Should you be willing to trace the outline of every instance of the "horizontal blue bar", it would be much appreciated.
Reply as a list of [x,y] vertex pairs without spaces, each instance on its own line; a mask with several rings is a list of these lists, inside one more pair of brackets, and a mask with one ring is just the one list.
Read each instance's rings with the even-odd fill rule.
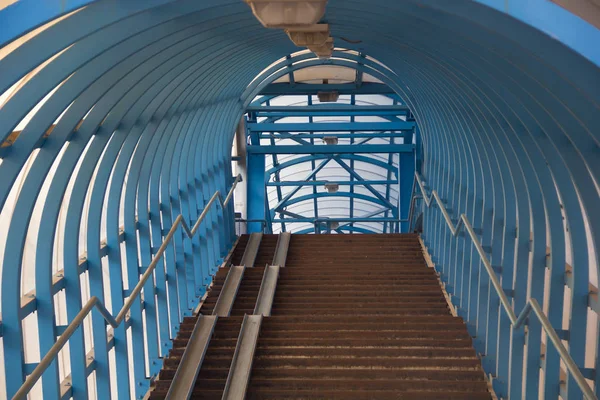
[[286,133],[280,134],[260,134],[260,138],[269,139],[273,138],[276,139],[295,138],[298,139],[314,139],[335,137],[340,138],[388,138],[392,137],[397,138],[402,138],[406,135],[403,133],[388,133],[382,132],[380,133],[353,133],[347,134],[331,133],[327,134],[313,133],[304,133],[290,134]]
[[402,144],[396,145],[385,144],[381,145],[291,145],[247,146],[247,154],[356,154],[379,153],[408,153],[414,151],[414,145],[410,144]]
[[338,184],[342,186],[372,185],[381,185],[396,184],[399,182],[396,180],[375,180],[353,181],[328,181],[320,180],[318,181],[295,181],[273,182],[268,182],[266,186],[321,186],[327,184]]
[[271,221],[274,223],[312,223],[343,222],[354,223],[381,222],[406,222],[409,220],[405,220],[388,217],[388,218],[383,217],[363,218],[358,217],[350,218],[321,218],[317,219],[308,217],[304,218],[291,218],[287,219],[283,218],[276,218]]
[[262,111],[278,112],[301,113],[307,111],[313,112],[334,111],[360,111],[364,110],[387,111],[406,111],[410,110],[407,106],[401,105],[352,105],[340,103],[327,103],[323,104],[318,104],[298,106],[268,106],[264,105],[258,106],[252,106],[247,107],[246,111],[251,112],[264,112]]
[[277,112],[261,112],[257,113],[259,117],[277,118],[311,116],[317,117],[330,116],[376,116],[387,117],[406,116],[409,112],[408,110],[404,111],[378,111],[374,110],[354,111],[347,111],[343,112],[339,111],[319,111],[315,110],[309,112],[299,113]]
[[251,106],[246,109],[247,112],[255,112],[258,116],[271,117],[300,116],[384,116],[408,115],[409,108],[405,106],[395,105],[371,106],[358,106],[334,103],[332,104],[306,106]]
[[395,94],[395,92],[387,85],[379,83],[363,83],[362,85],[350,84],[296,84],[292,85],[288,83],[273,83],[265,87],[260,93],[260,95],[279,95],[283,94],[306,95],[315,95],[320,91],[336,91],[340,94]]
[[360,131],[412,131],[415,126],[414,122],[397,121],[399,122],[346,122],[324,123],[250,123],[246,125],[250,132],[337,132]]

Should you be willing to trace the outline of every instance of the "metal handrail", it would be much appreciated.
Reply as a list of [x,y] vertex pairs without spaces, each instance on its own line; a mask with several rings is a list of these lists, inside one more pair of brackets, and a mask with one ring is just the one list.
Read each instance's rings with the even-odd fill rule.
[[67,327],[47,353],[21,386],[12,399],[15,400],[25,399],[27,395],[79,326],[95,307],[109,324],[116,329],[123,321],[134,302],[140,294],[144,285],[149,278],[156,267],[177,229],[181,225],[189,239],[194,236],[213,203],[218,200],[224,210],[231,199],[235,188],[242,178],[239,174],[234,181],[229,192],[224,201],[218,189],[213,195],[207,204],[196,222],[191,229],[187,225],[181,214],[177,217],[153,259],[116,317],[113,317],[100,300],[95,296],[91,297],[76,316]]
[[[565,347],[551,323],[536,299],[530,297],[525,306],[518,316],[515,313],[480,242],[468,218],[465,214],[461,214],[458,223],[454,225],[445,207],[436,190],[432,191],[431,196],[428,197],[421,177],[418,172],[415,172],[415,180],[418,185],[423,199],[428,208],[433,204],[433,200],[435,200],[453,236],[457,235],[462,224],[464,226],[473,242],[495,290],[515,330],[525,325],[527,317],[533,312],[537,317],[567,368],[588,400],[599,400],[587,383],[585,378]],[[409,218],[412,222],[412,213]],[[415,194],[412,199],[419,195]]]

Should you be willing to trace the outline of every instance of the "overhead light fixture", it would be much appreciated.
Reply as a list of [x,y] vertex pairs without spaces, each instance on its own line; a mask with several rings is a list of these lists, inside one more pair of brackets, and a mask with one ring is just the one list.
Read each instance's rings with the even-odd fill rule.
[[328,136],[330,137],[325,137],[323,138],[323,142],[324,142],[328,145],[337,145],[338,143],[338,137],[332,136]]
[[310,50],[318,56],[316,57],[323,59],[327,59],[331,57],[334,49],[333,37],[329,37],[323,45],[317,46],[308,46],[309,50]]
[[325,183],[324,186],[327,192],[330,193],[334,193],[338,192],[339,188],[339,184],[335,183]]
[[327,0],[243,0],[250,6],[255,17],[267,28],[280,28],[285,29],[295,27],[309,26],[317,23],[324,16]]
[[328,102],[337,102],[339,98],[339,92],[337,91],[318,91],[317,94],[319,101],[323,103]]
[[299,47],[319,47],[325,45],[329,37],[329,24],[316,24],[311,26],[286,29],[286,32],[294,44]]

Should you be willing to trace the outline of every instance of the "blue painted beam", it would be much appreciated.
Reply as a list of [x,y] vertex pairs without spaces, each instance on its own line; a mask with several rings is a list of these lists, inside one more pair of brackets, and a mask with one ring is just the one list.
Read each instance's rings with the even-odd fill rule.
[[[282,215],[286,215],[291,217],[292,218],[298,219],[309,218],[298,214],[294,213],[287,210],[281,210],[279,213]],[[318,218],[317,216],[316,218]]]
[[[347,231],[352,233],[371,234],[380,233],[381,231],[377,231],[363,227],[356,226],[352,226],[348,225],[348,226],[341,227],[336,229],[336,231]],[[297,231],[295,231],[294,234],[309,234],[313,232],[314,232],[314,228],[306,228],[308,229],[304,229]]]
[[355,106],[351,105],[334,103],[308,106],[248,106],[246,112],[256,112],[258,116],[271,117],[284,116],[290,114],[294,116],[344,116],[348,115],[361,116],[398,115],[406,115],[410,112],[408,106],[399,105]]
[[[318,208],[319,203],[317,198],[315,197],[313,200],[313,205],[314,215],[317,219],[319,216],[319,206]],[[313,101],[313,97],[309,95],[308,97],[307,95],[307,104],[310,106],[314,104]],[[317,187],[313,185],[312,190],[314,196],[318,193]],[[311,168],[314,170],[316,166],[315,160],[311,160]],[[314,117],[309,115],[308,120],[309,118],[309,123],[313,123],[314,121]],[[310,142],[313,146],[315,143],[315,139],[311,137]],[[316,173],[313,177],[313,180],[316,181]]]
[[399,182],[396,180],[376,180],[354,181],[335,181],[319,180],[317,181],[292,181],[270,182],[266,185],[268,186],[320,186],[329,183],[335,183],[341,186],[354,186],[358,185],[358,186],[367,184],[372,185],[387,185],[396,184]]
[[[248,154],[248,167],[247,200],[247,213],[248,219],[256,220],[265,219],[265,207],[266,195],[264,183],[265,175],[264,176],[265,164],[265,156],[260,154]],[[248,233],[258,232],[262,232],[263,230],[262,224],[253,222],[248,224],[247,229]]]
[[[353,196],[349,200],[349,216],[354,219],[355,216],[355,202]],[[356,106],[356,95],[352,94],[350,97],[350,102],[352,106]],[[355,187],[350,184],[350,193],[355,194]],[[350,122],[352,123],[356,122],[356,118],[353,114],[350,118]],[[350,142],[351,146],[356,144],[355,138],[351,137]],[[353,159],[350,162],[350,167],[354,170],[355,165]],[[359,72],[357,69],[356,76],[356,81],[359,82]],[[355,181],[355,177],[351,174],[349,174],[351,181]],[[371,139],[370,138],[360,141],[365,143]],[[354,226],[353,222],[346,225]],[[362,82],[362,72],[360,75],[360,79]],[[393,139],[390,139],[390,143],[393,143]],[[388,171],[388,179],[390,179]],[[338,232],[342,232],[340,229]]]
[[[415,170],[415,153],[400,155],[399,176],[400,176],[399,183],[399,208],[400,218],[407,219],[409,211],[412,194]],[[400,227],[400,233],[409,233],[409,227],[407,222],[403,222]]]
[[[392,225],[384,222],[383,227],[383,233],[387,233],[388,227],[389,226],[391,232],[392,230]],[[386,188],[386,192],[385,196],[388,201],[390,200],[390,195],[391,187],[388,185]],[[388,165],[393,166],[393,163],[394,159],[393,154],[389,154],[388,157]],[[387,172],[387,179],[391,179],[391,173],[389,169]],[[390,144],[395,144],[395,138],[390,138]],[[388,211],[387,210],[383,216],[388,217]],[[394,100],[393,104],[396,105],[398,101]],[[400,177],[400,174],[397,175]],[[409,115],[407,116],[410,116],[410,112]]]
[[384,153],[409,153],[414,151],[414,145],[410,144],[406,145],[313,145],[298,146],[294,145],[266,146],[248,146],[246,151],[250,154],[361,154]]
[[[355,74],[355,83],[357,87],[361,87],[363,83],[363,81],[364,73],[362,69],[356,69]],[[365,57],[366,56],[362,53],[361,52],[359,61],[359,65],[363,66],[363,61]]]
[[333,110],[329,111],[315,110],[308,110],[304,112],[290,112],[290,113],[283,111],[269,111],[257,112],[258,116],[262,117],[277,118],[281,118],[291,116],[297,117],[302,116],[383,116],[405,116],[410,113],[408,110],[400,111],[379,111],[375,109],[359,110],[353,111],[339,111]]
[[383,132],[379,133],[356,133],[344,134],[332,133],[328,134],[310,133],[289,134],[287,133],[261,134],[259,138],[268,139],[274,138],[277,139],[283,139],[287,138],[292,139],[315,139],[332,137],[343,138],[367,138],[369,139],[380,138],[403,137],[406,136],[402,133],[394,133]]
[[[344,198],[353,198],[359,200],[376,204],[382,207],[389,207],[386,201],[370,195],[358,193],[352,193],[345,191],[339,191],[334,193],[322,192],[314,194],[308,194],[288,199],[276,207],[280,208],[303,202],[304,201],[311,200],[315,198],[331,198],[335,197]],[[271,209],[271,213],[274,213],[276,209],[279,212],[277,208],[275,209]],[[395,206],[393,211],[396,212]]]
[[340,222],[357,223],[364,222],[362,223],[373,222],[401,222],[404,220],[399,220],[395,218],[376,217],[372,218],[355,217],[351,218],[320,218],[316,219],[314,218],[307,217],[303,218],[285,218],[273,219],[273,223],[304,223],[311,222],[309,223],[330,222]]
[[[385,162],[375,158],[363,155],[351,154],[340,154],[337,158],[346,160],[362,162],[375,166],[384,170],[391,170],[395,177],[398,173],[397,168],[392,167]],[[307,162],[311,162],[314,160],[319,160],[330,159],[332,155],[318,154],[309,155],[295,158],[289,161],[282,162],[278,167],[271,168],[265,172],[268,175],[273,174],[278,170],[287,168]]]
[[377,83],[363,83],[359,88],[354,84],[301,84],[291,85],[287,83],[274,83],[268,85],[259,92],[260,95],[283,95],[287,94],[292,95],[315,95],[320,91],[337,91],[341,94],[394,94],[394,91],[388,85]]
[[289,105],[279,106],[267,105],[271,103],[266,100],[265,105],[251,105],[246,108],[246,112],[255,112],[259,113],[266,112],[278,112],[301,113],[308,112],[312,114],[314,112],[348,112],[355,111],[359,112],[366,111],[378,111],[401,112],[405,112],[410,110],[406,105],[357,105],[341,103],[320,103],[308,105]]
[[[268,233],[272,233],[272,223],[270,220],[271,216],[269,211],[268,196],[265,199],[265,212],[267,217],[267,221]],[[279,161],[276,154],[272,154],[272,164],[275,168],[279,165]],[[277,197],[277,201],[280,203],[283,197],[282,192],[280,187],[276,188]],[[274,175],[274,180],[278,182],[282,180],[278,170]],[[252,142],[252,144],[260,144],[260,135],[255,134],[254,138],[257,139],[256,142]],[[290,70],[289,76],[290,82],[293,83],[294,81],[294,74]],[[275,145],[275,138],[271,137],[270,140],[270,145]],[[286,227],[284,223],[282,223],[281,228],[282,232],[286,232]],[[302,140],[297,140],[295,141],[301,144],[310,144]],[[270,107],[270,101],[265,102],[266,107]],[[265,182],[268,182],[268,177],[265,177]]]
[[412,131],[415,125],[413,122],[408,122],[402,121],[400,122],[366,122],[344,123],[254,123],[249,123],[247,126],[250,132],[331,132],[364,131],[401,131],[408,130]]

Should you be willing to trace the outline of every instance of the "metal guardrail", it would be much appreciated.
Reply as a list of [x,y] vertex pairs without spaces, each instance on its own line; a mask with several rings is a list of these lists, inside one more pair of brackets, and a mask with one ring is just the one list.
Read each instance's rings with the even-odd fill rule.
[[91,297],[76,316],[69,324],[48,352],[28,377],[12,399],[17,400],[25,399],[29,392],[83,321],[91,312],[96,307],[103,317],[113,328],[117,328],[125,318],[128,312],[140,294],[146,281],[151,277],[153,272],[167,248],[180,224],[189,238],[193,237],[199,228],[201,223],[208,213],[212,205],[218,200],[224,209],[231,199],[235,188],[242,179],[239,174],[234,181],[229,192],[224,201],[218,189],[213,195],[207,204],[196,222],[191,229],[187,225],[181,214],[177,217],[153,259],[116,317],[113,317],[100,300],[95,296]]
[[[417,196],[422,197],[428,209],[436,202],[453,236],[457,235],[462,225],[464,226],[477,250],[481,260],[504,309],[510,319],[513,329],[518,329],[526,325],[527,317],[532,313],[537,316],[549,339],[555,347],[561,358],[574,379],[588,400],[599,400],[587,383],[585,378],[565,347],[550,321],[535,298],[529,298],[525,306],[518,316],[513,309],[489,260],[468,218],[465,214],[461,214],[458,222],[455,226],[436,190],[432,191],[431,196],[428,197],[421,177],[418,172],[415,175],[415,180],[420,190],[421,195],[417,194],[413,192],[413,201]],[[411,207],[409,218],[412,227],[414,207]]]

